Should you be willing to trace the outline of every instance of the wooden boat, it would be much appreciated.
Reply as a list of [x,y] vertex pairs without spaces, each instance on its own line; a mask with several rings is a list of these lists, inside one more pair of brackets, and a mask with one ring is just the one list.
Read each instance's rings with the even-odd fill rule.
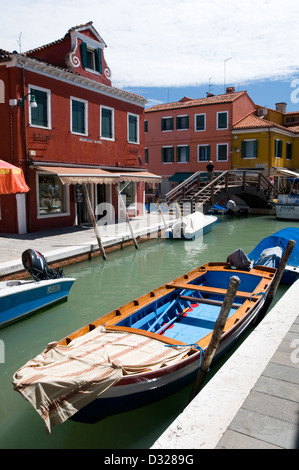
[[34,250],[28,249],[22,255],[23,265],[33,278],[33,280],[5,281],[0,282],[0,327],[4,327],[11,323],[21,319],[40,310],[67,299],[71,288],[76,279],[72,278],[65,278],[62,270],[58,268],[52,269],[48,266],[45,259],[42,254]]
[[290,239],[294,240],[296,244],[289,258],[281,279],[281,283],[290,285],[298,279],[299,275],[299,228],[289,227],[276,232],[260,241],[256,247],[248,254],[248,258],[253,262],[253,266],[256,265],[268,266],[269,267],[278,268],[283,253]]
[[198,211],[183,217],[179,221],[175,222],[173,226],[165,230],[165,238],[175,239],[194,240],[194,239],[207,233],[211,230],[213,225],[218,221],[217,217],[213,215],[206,215]]
[[201,358],[208,345],[232,276],[239,276],[240,282],[214,361],[218,360],[262,313],[276,270],[271,268],[257,266],[249,271],[231,269],[227,263],[207,263],[101,317],[58,342],[52,343],[38,356],[16,372],[13,378],[14,388],[34,406],[45,422],[48,433],[54,424],[60,423],[69,418],[79,422],[94,423],[106,416],[140,407],[169,395],[194,380],[199,368]]

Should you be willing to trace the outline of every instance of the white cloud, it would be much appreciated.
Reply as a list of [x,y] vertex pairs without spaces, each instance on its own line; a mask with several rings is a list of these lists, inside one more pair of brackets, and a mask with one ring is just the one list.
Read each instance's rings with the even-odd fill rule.
[[20,50],[17,41],[22,31],[22,52],[63,37],[67,30],[73,26],[91,21],[108,46],[105,55],[112,72],[113,85],[120,87],[137,86],[178,86],[199,85],[208,83],[210,76],[213,84],[224,83],[224,60],[233,57],[226,64],[226,83],[236,83],[269,77],[285,77],[295,73],[299,67],[297,50],[299,37],[299,0],[225,0],[150,0],[108,0],[59,0],[30,0],[26,2],[16,0],[1,6],[1,11],[3,20],[0,32],[0,48],[11,50]]

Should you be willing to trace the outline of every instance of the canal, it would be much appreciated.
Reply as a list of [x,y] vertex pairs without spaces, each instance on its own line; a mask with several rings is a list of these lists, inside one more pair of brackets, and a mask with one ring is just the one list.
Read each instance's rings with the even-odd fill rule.
[[[186,406],[192,389],[190,386],[165,399],[137,410],[109,417],[96,424],[90,425],[68,421],[61,425],[53,427],[51,435],[47,435],[42,420],[32,406],[13,390],[11,379],[16,370],[42,351],[49,342],[58,340],[94,319],[208,261],[225,261],[227,256],[237,248],[241,248],[248,254],[262,238],[285,227],[299,227],[297,222],[278,221],[274,216],[250,216],[242,218],[219,216],[219,220],[210,233],[206,234],[203,239],[192,241],[153,239],[139,244],[138,251],[133,246],[109,254],[106,262],[100,257],[64,268],[66,275],[77,279],[71,291],[68,301],[0,330],[0,337],[5,347],[5,362],[0,364],[0,449],[132,449],[149,448]],[[286,291],[286,287],[280,285],[274,303]],[[220,364],[210,372],[210,376],[216,372]]]

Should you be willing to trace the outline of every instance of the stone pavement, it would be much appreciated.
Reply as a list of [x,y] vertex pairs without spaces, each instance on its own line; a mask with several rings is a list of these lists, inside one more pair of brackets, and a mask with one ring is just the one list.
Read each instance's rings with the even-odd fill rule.
[[[25,235],[5,234],[0,234],[0,277],[12,275],[23,270],[21,258],[22,252],[29,248],[39,251],[45,256],[47,262],[52,263],[77,257],[81,255],[90,255],[99,249],[97,239],[93,228],[89,226],[87,227],[69,227],[24,234]],[[155,236],[158,231],[162,231],[176,220],[174,215],[169,214],[165,214],[163,218],[159,213],[149,213],[145,215],[131,219],[131,225],[138,244],[138,240],[150,236]],[[114,224],[110,224],[105,226],[99,227],[99,231],[103,246],[105,250],[113,249],[125,243],[132,242],[132,237],[128,224],[125,222]]]

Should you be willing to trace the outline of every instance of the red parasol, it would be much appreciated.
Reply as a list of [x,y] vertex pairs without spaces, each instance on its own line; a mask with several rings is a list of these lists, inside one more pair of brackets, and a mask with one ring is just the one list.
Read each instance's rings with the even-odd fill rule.
[[30,189],[27,185],[25,181],[22,169],[15,166],[3,160],[0,160],[0,194],[8,194],[21,193],[28,192]]

